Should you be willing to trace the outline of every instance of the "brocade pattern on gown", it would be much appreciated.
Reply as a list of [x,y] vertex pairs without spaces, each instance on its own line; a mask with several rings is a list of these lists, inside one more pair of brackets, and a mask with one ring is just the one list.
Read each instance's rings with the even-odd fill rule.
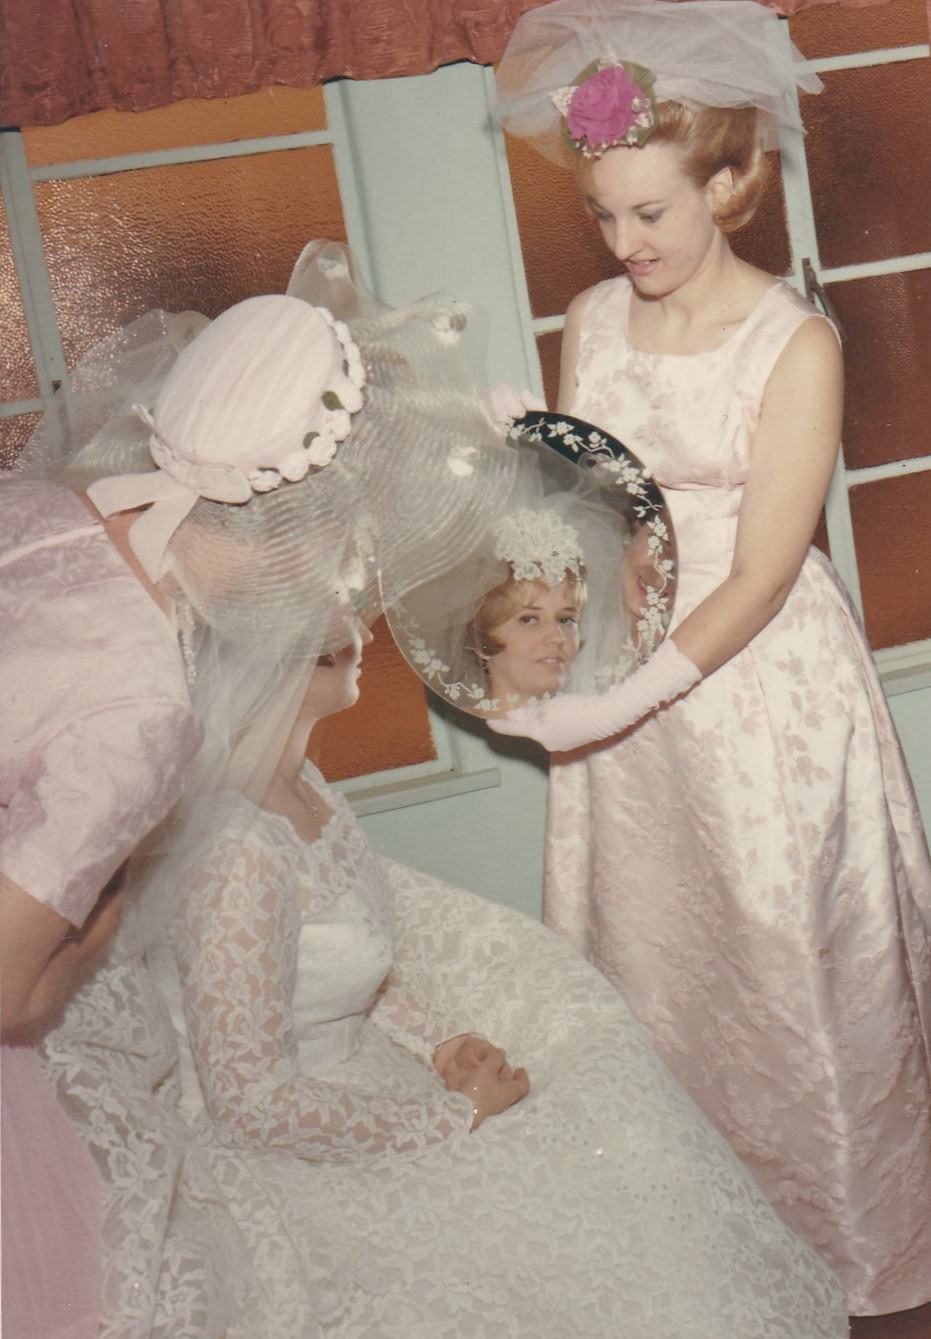
[[[77,927],[83,924],[107,881],[178,798],[199,734],[172,628],[93,517],[72,492],[56,484],[1,477],[0,490],[0,872]],[[3,1047],[3,1332],[11,1339],[81,1339],[98,1334],[101,1188],[98,1168],[58,1105],[31,1046]]]
[[190,701],[182,660],[170,622],[147,594],[100,524],[70,490],[48,482],[0,478],[0,625],[4,630],[0,661],[0,871],[74,925],[81,926],[108,880],[179,798],[187,766],[199,743],[200,729]]
[[[916,1306],[931,1298],[931,869],[917,805],[874,664],[849,598],[829,562],[812,548],[781,612],[742,651],[677,702],[655,713],[615,741],[552,758],[550,778],[544,919],[589,958],[624,995],[672,1070],[746,1162],[786,1221],[830,1262],[845,1284],[854,1313],[889,1312]],[[573,411],[618,436],[643,460],[663,489],[675,527],[680,575],[673,621],[679,622],[729,573],[738,514],[766,382],[781,350],[812,309],[786,283],[773,284],[744,323],[717,350],[697,355],[657,355],[636,350],[626,339],[631,286],[622,278],[595,286],[584,311]]]
[[[186,1116],[248,1244],[263,1311],[228,1339],[471,1339],[598,1337],[638,1339],[837,1339],[847,1333],[843,1292],[826,1266],[780,1222],[731,1151],[667,1072],[617,992],[555,935],[518,914],[374,857],[345,802],[328,795],[334,811],[315,843],[302,842],[286,820],[230,795],[213,801],[216,835],[185,895],[175,934],[176,956],[162,952],[158,975],[181,1036]],[[531,1072],[531,1096],[469,1135],[470,1102],[445,1090],[429,1061],[434,1043],[467,1029],[491,1036]]]

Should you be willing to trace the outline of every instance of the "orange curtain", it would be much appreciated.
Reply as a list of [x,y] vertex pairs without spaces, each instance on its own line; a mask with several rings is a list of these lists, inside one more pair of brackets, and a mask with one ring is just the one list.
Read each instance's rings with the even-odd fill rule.
[[[462,60],[496,62],[519,15],[545,0],[117,0],[0,0],[0,126],[55,125],[73,116],[103,108],[142,111],[183,99],[229,97],[274,84],[306,87],[338,76],[365,79],[426,73],[444,64]],[[879,0],[763,0],[779,13],[790,14],[814,4],[864,5]]]
[[444,64],[467,59],[486,64],[497,60],[519,15],[543,0],[117,0],[0,0],[0,126],[51,125],[79,114],[103,108],[142,111],[183,99],[229,97],[276,83],[305,87],[339,76],[366,79],[426,73]]

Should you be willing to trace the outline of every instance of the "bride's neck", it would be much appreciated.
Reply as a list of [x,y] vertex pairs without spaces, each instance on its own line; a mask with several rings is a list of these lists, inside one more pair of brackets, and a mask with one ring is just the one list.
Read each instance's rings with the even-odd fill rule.
[[295,788],[300,780],[307,753],[310,735],[317,723],[316,719],[299,716],[292,730],[275,772],[276,777],[290,789]]

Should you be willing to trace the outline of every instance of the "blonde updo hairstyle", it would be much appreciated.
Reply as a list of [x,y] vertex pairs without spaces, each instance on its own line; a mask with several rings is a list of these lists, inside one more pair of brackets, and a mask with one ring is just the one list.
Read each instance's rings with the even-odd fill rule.
[[[516,580],[509,564],[502,563],[502,580],[485,595],[472,620],[470,644],[479,658],[494,656],[504,650],[504,646],[492,636],[492,630],[500,626],[534,599],[538,593],[551,589],[544,580]],[[572,602],[580,613],[584,609],[588,595],[584,564],[580,564],[580,575],[567,570],[563,579],[568,586]]]
[[[731,169],[734,184],[730,196],[714,210],[715,221],[724,233],[736,232],[751,220],[762,198],[769,175],[770,165],[762,145],[756,107],[726,108],[708,107],[693,109],[676,102],[667,101],[657,104],[658,124],[647,143],[670,143],[681,150],[684,170],[700,190],[717,174],[727,168]],[[576,171],[580,178],[590,160],[576,152]]]
[[756,107],[690,109],[676,102],[665,102],[658,105],[659,123],[650,142],[675,144],[682,148],[684,169],[697,187],[702,188],[720,171],[730,167],[733,179],[733,188],[729,197],[715,212],[715,220],[724,233],[737,231],[751,220],[761,200],[768,178],[770,165],[762,146]]

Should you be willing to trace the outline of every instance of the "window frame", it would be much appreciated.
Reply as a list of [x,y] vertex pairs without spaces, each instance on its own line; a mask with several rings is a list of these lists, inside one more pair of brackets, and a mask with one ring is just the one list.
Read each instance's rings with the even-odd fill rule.
[[[370,287],[372,268],[362,198],[351,141],[351,123],[346,104],[346,87],[340,82],[324,87],[327,129],[186,146],[30,166],[20,130],[13,128],[0,130],[0,183],[39,395],[25,400],[0,400],[0,418],[46,411],[62,386],[66,392],[68,374],[33,192],[35,183],[78,179],[160,167],[286,151],[325,144],[332,150],[348,242],[364,280]],[[368,774],[336,783],[359,814],[371,814],[500,785],[499,769],[466,767],[454,732],[446,720],[426,706],[436,757],[426,762]],[[58,395],[55,407],[67,413],[67,403]]]

